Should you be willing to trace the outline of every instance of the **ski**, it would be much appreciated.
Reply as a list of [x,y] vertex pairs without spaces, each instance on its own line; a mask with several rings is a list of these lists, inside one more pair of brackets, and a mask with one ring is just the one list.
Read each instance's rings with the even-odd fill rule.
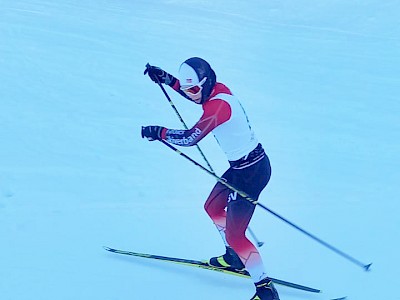
[[[208,270],[216,271],[227,274],[232,275],[238,276],[246,278],[251,278],[248,272],[244,270],[240,271],[233,269],[222,269],[215,267],[211,266],[205,262],[196,260],[185,259],[179,258],[162,256],[135,252],[116,249],[104,246],[102,247],[108,251],[113,253],[131,256],[151,259],[164,261],[187,266],[197,267]],[[304,291],[316,293],[320,293],[321,290],[298,284],[270,277],[273,282],[280,285]]]

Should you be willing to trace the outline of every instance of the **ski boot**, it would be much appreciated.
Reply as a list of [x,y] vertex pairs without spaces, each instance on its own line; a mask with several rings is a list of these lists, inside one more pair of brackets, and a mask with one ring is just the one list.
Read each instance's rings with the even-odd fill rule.
[[231,247],[226,247],[226,252],[224,255],[216,257],[212,257],[207,263],[211,266],[216,267],[222,269],[233,269],[237,271],[241,271],[245,270],[245,266],[244,265],[237,254],[236,253]]
[[279,300],[279,296],[277,291],[274,286],[270,278],[266,278],[256,283],[255,282],[256,289],[256,291],[255,295],[249,300]]

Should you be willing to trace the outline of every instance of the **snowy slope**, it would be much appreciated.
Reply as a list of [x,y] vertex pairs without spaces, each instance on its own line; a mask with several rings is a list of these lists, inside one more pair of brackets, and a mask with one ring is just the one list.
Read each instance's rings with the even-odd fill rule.
[[[0,294],[2,300],[49,299],[249,299],[253,293],[251,281],[205,271],[131,258],[113,256],[102,249],[103,245],[157,254],[202,259],[219,254],[224,250],[218,234],[203,210],[203,203],[215,180],[159,143],[150,143],[140,138],[140,126],[154,124],[177,128],[181,125],[158,87],[142,74],[147,61],[176,73],[180,63],[191,56],[202,56],[212,64],[220,81],[226,83],[241,99],[272,162],[273,178],[261,198],[262,203],[365,263],[373,262],[372,271],[368,273],[316,243],[261,209],[257,210],[250,226],[265,244],[261,250],[271,276],[320,288],[325,292],[317,296],[278,286],[282,300],[301,299],[329,299],[347,296],[348,300],[400,299],[397,291],[399,214],[400,124],[399,120],[400,72],[400,5],[399,1],[353,0],[310,1],[306,0],[255,1],[161,0],[156,1],[66,0],[0,0]],[[207,138],[200,145],[219,175],[229,166],[212,136]],[[188,124],[193,124],[200,115],[200,108],[168,91]],[[201,158],[195,149],[183,149],[200,163]]]

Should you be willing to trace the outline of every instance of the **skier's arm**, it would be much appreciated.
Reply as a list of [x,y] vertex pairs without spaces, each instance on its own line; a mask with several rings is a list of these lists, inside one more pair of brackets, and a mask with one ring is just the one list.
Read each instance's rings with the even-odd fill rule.
[[221,124],[229,120],[231,116],[231,107],[227,102],[223,100],[217,99],[205,103],[203,106],[204,111],[202,116],[198,122],[190,129],[186,130],[182,130],[170,129],[164,128],[161,133],[161,138],[173,144],[184,146],[192,146],[196,144],[215,128]]

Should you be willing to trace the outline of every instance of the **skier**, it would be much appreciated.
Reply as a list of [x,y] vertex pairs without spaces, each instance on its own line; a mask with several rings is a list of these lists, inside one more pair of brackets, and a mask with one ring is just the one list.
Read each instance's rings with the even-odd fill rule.
[[[200,119],[192,128],[187,130],[177,129],[170,129],[160,126],[142,126],[141,136],[151,141],[158,140],[165,140],[170,143],[181,146],[194,146],[211,131],[229,160],[230,167],[222,176],[229,184],[246,193],[252,198],[256,200],[269,181],[271,174],[270,162],[262,146],[258,141],[249,123],[248,117],[238,99],[233,95],[228,87],[216,81],[216,74],[206,61],[197,57],[188,59],[180,65],[178,79],[158,67],[147,65],[145,72],[154,82],[165,84],[171,87],[185,98],[197,104],[202,105],[203,113]],[[214,187],[205,203],[205,209],[217,228],[225,244],[226,254],[212,258],[207,262],[213,266],[223,269],[232,268],[240,270],[244,268],[248,271],[255,284],[256,293],[250,300],[279,300],[278,294],[271,280],[267,275],[259,251],[245,236],[245,232],[255,209],[255,205],[222,184],[218,182]]]

